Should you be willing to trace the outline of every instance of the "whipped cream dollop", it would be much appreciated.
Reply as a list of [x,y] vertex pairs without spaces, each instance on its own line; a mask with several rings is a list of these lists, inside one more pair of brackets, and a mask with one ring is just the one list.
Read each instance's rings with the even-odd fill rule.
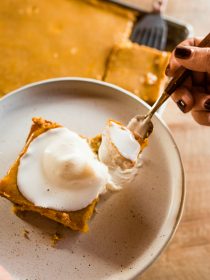
[[98,151],[98,157],[92,150],[87,140],[76,133],[64,127],[50,129],[37,137],[30,143],[26,152],[20,160],[17,177],[17,182],[19,190],[23,195],[27,199],[37,206],[62,211],[76,211],[84,208],[87,206],[102,193],[109,189],[115,190],[120,188],[126,183],[131,181],[137,172],[138,160],[141,147],[130,130],[124,126],[114,121],[108,121],[102,137],[102,141]]
[[125,184],[132,181],[137,173],[139,165],[139,155],[141,150],[141,146],[139,142],[135,138],[132,132],[126,127],[121,124],[111,120],[107,122],[104,132],[102,134],[102,142],[99,148],[98,154],[100,161],[107,165],[109,169],[109,173],[113,182],[107,186],[112,190],[119,189]]
[[110,177],[107,166],[98,160],[96,156],[91,149],[86,139],[82,138],[77,134],[64,127],[51,129],[35,138],[30,144],[27,151],[21,159],[19,166],[17,178],[17,182],[19,190],[26,198],[37,206],[59,210],[74,211],[84,208],[100,195],[105,189]]

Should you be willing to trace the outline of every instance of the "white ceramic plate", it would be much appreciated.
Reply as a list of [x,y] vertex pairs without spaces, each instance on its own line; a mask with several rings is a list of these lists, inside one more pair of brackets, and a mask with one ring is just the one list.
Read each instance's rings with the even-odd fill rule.
[[[5,199],[0,198],[0,264],[4,266],[16,280],[28,279],[33,280],[63,280],[72,279],[99,280],[134,279],[154,261],[169,241],[178,223],[183,205],[184,189],[183,169],[178,150],[171,135],[165,125],[158,118],[154,116],[154,131],[150,139],[148,148],[143,153],[144,164],[134,182],[120,192],[114,193],[109,198],[103,197],[97,207],[97,212],[90,222],[90,232],[86,234],[74,232],[38,215],[29,213],[22,219],[13,214],[11,210],[11,203]],[[87,136],[93,136],[101,132],[107,119],[111,118],[127,124],[128,120],[136,114],[143,114],[147,110],[146,105],[133,95],[115,86],[101,82],[87,79],[63,78],[33,84],[16,91],[0,101],[0,177],[3,177],[23,146],[31,124],[31,117],[37,116],[56,121],[69,128]],[[51,236],[57,231],[65,236],[54,249],[51,245]],[[28,231],[29,240],[24,237],[24,230]]]

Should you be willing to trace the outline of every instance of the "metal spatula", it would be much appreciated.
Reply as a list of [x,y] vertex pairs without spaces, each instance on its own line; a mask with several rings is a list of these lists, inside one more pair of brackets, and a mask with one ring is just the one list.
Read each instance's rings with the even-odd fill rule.
[[[146,115],[138,115],[131,119],[131,121],[129,122],[127,127],[138,137],[142,139],[142,140],[149,137],[149,136],[153,130],[153,125],[151,121],[151,119],[154,114],[160,107],[172,94],[190,75],[191,71],[184,68],[185,67],[180,67],[175,74],[176,75],[172,78],[171,78],[163,93],[152,107]],[[198,47],[210,47],[210,33],[199,43]]]
[[152,47],[160,50],[164,50],[166,46],[167,38],[167,34],[168,30],[167,25],[163,18],[162,18],[161,14],[166,5],[167,0],[156,0],[153,4],[153,12],[145,16],[135,24],[135,26],[131,36],[131,40],[140,44]]

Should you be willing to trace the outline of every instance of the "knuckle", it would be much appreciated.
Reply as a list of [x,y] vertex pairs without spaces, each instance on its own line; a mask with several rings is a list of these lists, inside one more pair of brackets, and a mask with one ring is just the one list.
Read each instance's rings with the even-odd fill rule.
[[178,89],[175,91],[174,92],[171,96],[172,99],[175,103],[179,101],[181,95],[179,89]]
[[206,63],[205,61],[206,68],[206,72],[210,73],[210,48],[207,48],[206,51]]
[[196,111],[192,110],[191,113],[193,118],[199,125],[210,126],[209,118],[208,117],[208,113],[207,113],[203,111]]
[[184,46],[182,47],[187,46],[196,46],[195,39],[196,38],[192,37],[190,38],[189,38],[185,40],[178,44],[178,46]]
[[210,48],[204,48],[198,47],[197,49],[196,47],[192,53],[190,61],[193,70],[201,72],[206,72],[210,73]]

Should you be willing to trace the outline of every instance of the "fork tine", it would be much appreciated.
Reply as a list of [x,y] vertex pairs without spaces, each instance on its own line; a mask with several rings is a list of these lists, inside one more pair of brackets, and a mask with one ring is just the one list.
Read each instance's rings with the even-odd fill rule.
[[136,38],[137,38],[140,31],[142,31],[138,29],[137,26],[136,26],[133,31],[131,35],[131,38],[130,39],[134,42],[136,42]]
[[138,38],[142,37],[145,31],[145,27],[143,26],[139,27],[139,25],[136,25],[136,26],[133,31],[131,35],[131,39],[133,42],[137,42],[138,44]]
[[154,46],[160,50],[164,50],[166,47],[166,43],[168,42],[166,42],[168,30],[167,26],[161,26],[163,27],[159,28],[157,40],[156,46]]
[[140,29],[137,37],[136,38],[136,42],[139,43],[141,42],[142,38],[144,38],[146,31],[146,30],[147,29],[144,28]]
[[161,44],[163,35],[163,30],[161,29],[157,29],[156,32],[155,36],[156,35],[154,39],[154,43],[153,47],[158,49],[161,50],[162,50],[162,42]]
[[163,50],[166,48],[166,39],[168,34],[168,30],[166,25],[162,30],[161,40],[161,44],[160,49]]
[[145,31],[142,36],[138,38],[138,42],[143,45],[147,45],[151,32],[151,30],[149,29],[145,29]]
[[134,34],[133,42],[140,43],[141,38],[145,36],[144,35],[146,31],[144,27],[141,28],[137,30],[136,31]]
[[157,29],[156,28],[152,28],[150,34],[149,38],[148,39],[147,46],[154,47],[154,44],[156,36]]
[[153,44],[154,48],[155,48],[159,49],[160,45],[160,36],[161,38],[160,33],[162,32],[158,29],[156,29],[156,31],[154,39],[154,43]]
[[139,43],[139,37],[140,39],[143,35],[145,30],[143,29],[145,28],[141,28],[137,30],[134,34],[133,38],[133,42]]

